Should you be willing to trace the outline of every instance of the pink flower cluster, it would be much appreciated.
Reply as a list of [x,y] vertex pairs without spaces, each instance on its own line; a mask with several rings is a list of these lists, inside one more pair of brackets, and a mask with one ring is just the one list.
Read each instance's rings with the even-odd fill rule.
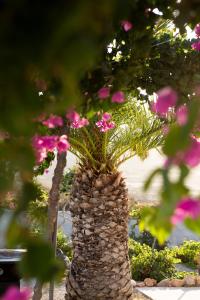
[[98,93],[98,97],[101,99],[105,99],[109,97],[110,95],[110,88],[108,87],[103,87],[99,89]]
[[[121,103],[125,102],[125,96],[123,92],[121,91],[117,91],[112,95],[111,100],[111,102],[116,103]],[[109,97],[110,95],[110,88],[108,87],[102,87],[97,93],[99,98],[102,100],[103,100]]]
[[24,288],[24,289],[20,291],[20,289],[14,286],[12,287],[10,287],[6,292],[1,299],[2,300],[27,300],[31,298],[31,293],[30,289],[26,288]]
[[191,45],[193,50],[198,51],[200,51],[200,40],[198,40]]
[[42,124],[48,127],[49,128],[62,127],[63,125],[63,121],[62,117],[51,114],[49,118],[43,121],[42,120]]
[[126,20],[122,20],[121,23],[121,25],[125,32],[127,32],[133,28],[133,25],[130,21]]
[[200,162],[200,141],[193,137],[191,139],[191,143],[189,147],[185,152],[183,155],[183,161],[190,167],[196,167]]
[[89,121],[85,118],[80,118],[80,116],[76,111],[73,110],[69,111],[66,115],[67,119],[71,122],[71,127],[74,128],[81,128],[85,126],[89,125]]
[[[170,87],[165,87],[157,92],[157,96],[156,100],[157,101],[152,104],[152,111],[163,117],[165,117],[169,111],[169,109],[174,107],[176,105],[178,98],[176,91],[174,90]],[[184,126],[187,123],[188,119],[188,109],[186,105],[182,105],[178,107],[176,111],[176,118],[177,122],[180,126]]]
[[154,102],[152,106],[152,110],[156,113],[162,116],[165,116],[168,112],[171,107],[175,106],[178,98],[176,91],[174,90],[170,87],[165,87],[157,92],[157,95],[156,102]]
[[[72,110],[68,112],[66,116],[69,121],[71,121],[71,127],[76,128],[81,128],[88,125],[89,123],[89,121],[85,118],[80,118],[80,116],[76,111]],[[51,114],[49,118],[45,120],[41,120],[43,125],[47,126],[49,128],[62,127],[64,123],[62,117]]]
[[173,215],[172,214],[171,221],[173,225],[175,225],[183,221],[187,218],[198,219],[196,218],[200,217],[200,201],[189,197],[185,197],[187,198],[183,198],[177,205]]
[[109,130],[114,128],[115,127],[115,123],[111,121],[110,121],[112,116],[109,113],[105,112],[102,116],[101,121],[100,119],[97,123],[96,121],[96,126],[99,127],[101,132],[105,132]]
[[189,167],[196,167],[200,162],[200,142],[195,137],[191,137],[190,146],[183,152],[179,152],[174,156],[176,157],[170,158],[168,159],[165,164],[167,166],[173,163],[177,165],[181,164],[182,163],[186,164]]
[[112,96],[111,101],[114,103],[123,103],[125,100],[125,96],[123,92],[122,91],[119,91],[115,92]]
[[177,122],[180,126],[184,126],[187,123],[188,119],[188,109],[186,105],[181,105],[176,111],[176,118]]
[[197,37],[200,37],[200,23],[198,23],[195,27],[195,29],[194,30]]
[[196,25],[194,30],[196,35],[198,39],[190,46],[192,46],[192,50],[193,49],[196,51],[200,51],[200,38],[199,40],[200,36],[200,23]]
[[35,135],[32,140],[32,145],[34,149],[37,163],[41,163],[47,156],[48,152],[53,152],[56,148],[59,153],[61,153],[66,151],[70,148],[70,144],[69,143],[66,135],[58,136],[41,136]]

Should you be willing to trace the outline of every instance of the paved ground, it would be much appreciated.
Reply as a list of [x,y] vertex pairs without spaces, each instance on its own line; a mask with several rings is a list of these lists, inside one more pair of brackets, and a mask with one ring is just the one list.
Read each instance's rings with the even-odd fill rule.
[[[144,288],[139,288],[135,289],[135,296],[134,300],[200,300],[200,287],[188,288],[167,288],[163,287],[163,288],[156,287],[150,288],[146,287]],[[65,282],[63,279],[63,282],[55,286],[54,300],[64,300],[65,294]],[[48,293],[49,293],[48,289],[48,285],[46,285],[43,289],[43,295],[42,300],[48,300]],[[33,286],[33,281],[31,285],[31,283],[22,283],[22,286],[29,286],[29,287]]]
[[196,287],[192,288],[159,288],[153,287],[155,288],[141,288],[137,289],[139,290],[143,293],[148,296],[153,300],[199,300],[200,298],[200,288]]
[[[135,292],[135,296],[134,300],[200,300],[200,288],[158,288],[155,287],[151,288],[138,288]],[[65,289],[64,285],[60,286],[57,286],[56,290],[55,291],[54,299],[59,300],[64,300],[65,290]],[[48,300],[48,291],[47,287],[44,291],[43,295],[42,300]]]
[[[65,287],[63,283],[62,285],[60,285],[55,288],[54,299],[57,300],[64,300],[65,294]],[[136,290],[134,290],[134,300],[153,300],[152,298],[147,295],[146,296],[143,292]],[[42,300],[48,300],[48,287],[44,288]]]

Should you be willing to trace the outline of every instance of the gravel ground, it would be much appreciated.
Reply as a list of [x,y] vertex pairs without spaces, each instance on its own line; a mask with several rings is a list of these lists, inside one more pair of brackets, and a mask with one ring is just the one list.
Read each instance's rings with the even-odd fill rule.
[[[65,284],[63,281],[63,283],[56,286],[55,289],[54,295],[54,299],[59,300],[64,300],[65,298]],[[48,286],[47,286],[44,288],[42,300],[47,300],[49,299],[48,295],[49,297],[49,293]]]

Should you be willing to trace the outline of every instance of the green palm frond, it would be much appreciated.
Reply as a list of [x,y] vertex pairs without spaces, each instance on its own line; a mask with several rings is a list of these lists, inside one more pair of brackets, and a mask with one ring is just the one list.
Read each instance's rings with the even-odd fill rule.
[[139,104],[136,99],[130,97],[129,101],[125,104],[116,106],[112,113],[112,118],[117,127],[104,133],[99,131],[95,124],[95,120],[91,122],[87,128],[75,129],[71,129],[70,138],[71,148],[71,152],[75,154],[83,163],[97,170],[103,169],[110,170],[117,167],[126,160],[135,155],[140,156],[143,160],[147,155],[149,150],[160,146],[163,142],[164,138],[162,133],[162,129],[165,123],[152,114],[147,105]]

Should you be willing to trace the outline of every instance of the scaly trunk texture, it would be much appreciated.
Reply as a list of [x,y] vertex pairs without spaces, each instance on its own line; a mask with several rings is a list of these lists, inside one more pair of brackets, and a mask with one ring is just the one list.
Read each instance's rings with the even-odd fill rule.
[[69,275],[67,280],[66,291],[67,289],[66,300],[76,300],[80,299],[87,300],[129,300],[134,299],[133,292],[128,254],[128,201],[126,185],[120,173],[108,174],[95,173],[94,171],[82,169],[76,176],[71,194],[70,207],[73,223],[73,233],[72,235],[74,254]]

